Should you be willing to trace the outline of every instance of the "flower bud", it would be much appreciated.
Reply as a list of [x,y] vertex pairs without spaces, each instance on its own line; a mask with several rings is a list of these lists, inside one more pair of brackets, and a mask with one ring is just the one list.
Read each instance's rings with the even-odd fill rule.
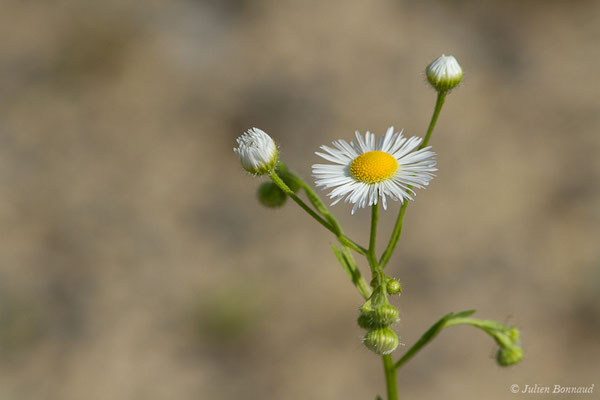
[[399,314],[397,309],[393,306],[389,304],[385,304],[375,308],[373,312],[373,318],[374,322],[382,326],[386,326],[397,322],[399,318]]
[[269,208],[277,208],[283,206],[287,200],[287,196],[277,185],[272,182],[265,182],[260,185],[257,191],[257,196],[261,204]]
[[501,347],[498,351],[496,355],[496,359],[499,365],[504,366],[510,366],[515,364],[519,362],[523,357],[523,351],[521,347],[514,345],[513,346]]
[[397,309],[393,306],[389,304],[385,304],[376,307],[375,309],[361,312],[357,320],[359,326],[364,329],[372,329],[384,327],[393,324],[399,320],[399,314]]
[[373,311],[373,308],[371,300],[367,300],[360,308],[361,313],[369,313]]
[[402,288],[401,290],[401,285],[399,281],[395,279],[390,278],[387,282],[387,293],[392,295],[401,293]]
[[367,300],[360,308],[360,313],[357,322],[360,327],[364,329],[369,329],[378,327],[374,320],[373,315],[373,308],[371,300]]
[[357,320],[358,326],[362,328],[368,330],[373,328],[377,328],[379,326],[374,322],[373,317],[373,313],[371,312],[369,313],[363,313],[359,314],[359,316]]
[[463,77],[463,73],[462,69],[455,58],[451,55],[447,57],[444,53],[443,55],[428,65],[426,69],[426,75],[429,82],[438,92],[446,92],[456,87],[461,81]]
[[365,336],[363,341],[366,347],[372,351],[380,355],[384,354],[388,354],[394,351],[399,344],[399,340],[397,335],[391,328],[387,327],[383,327],[368,331]]
[[520,333],[518,329],[516,327],[512,326],[513,327],[510,327],[506,333],[507,335],[513,343],[518,343],[520,339]]
[[233,149],[240,158],[243,168],[249,172],[256,175],[264,175],[273,171],[276,166],[278,158],[276,145],[271,137],[263,131],[257,128],[252,128],[237,139],[238,147]]

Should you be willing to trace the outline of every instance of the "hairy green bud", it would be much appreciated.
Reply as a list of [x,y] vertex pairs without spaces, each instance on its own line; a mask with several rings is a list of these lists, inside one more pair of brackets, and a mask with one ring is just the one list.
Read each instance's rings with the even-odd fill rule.
[[367,300],[360,308],[361,313],[369,313],[373,311],[373,307],[371,301],[372,300]]
[[523,357],[523,351],[521,347],[514,345],[513,346],[501,347],[498,351],[496,355],[496,359],[499,365],[504,366],[504,367],[513,365],[519,362]]
[[364,338],[363,342],[367,348],[380,355],[392,353],[397,347],[399,343],[399,339],[396,333],[390,327],[375,328],[367,332]]
[[399,318],[398,310],[393,306],[389,304],[384,304],[378,306],[373,309],[366,307],[367,311],[362,311],[362,309],[357,321],[359,326],[364,329],[371,329],[382,328],[397,322]]
[[390,278],[387,282],[387,293],[392,295],[400,293],[402,289],[399,281],[395,279]]
[[368,312],[370,313],[361,313],[358,318],[357,322],[359,326],[360,327],[364,329],[370,329],[378,327],[374,322],[372,312]]
[[260,185],[257,191],[257,196],[261,204],[269,208],[278,208],[284,205],[287,199],[287,195],[273,182],[265,182]]
[[393,306],[389,304],[385,304],[375,308],[373,312],[373,318],[374,322],[382,326],[386,326],[394,323],[398,321],[399,317],[399,313],[397,309]]

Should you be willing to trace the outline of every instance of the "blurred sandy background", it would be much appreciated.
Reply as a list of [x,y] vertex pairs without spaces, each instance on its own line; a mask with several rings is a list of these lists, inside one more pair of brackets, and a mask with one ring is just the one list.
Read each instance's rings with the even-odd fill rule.
[[[520,325],[527,357],[519,366],[502,370],[493,359],[495,347],[491,339],[470,326],[447,329],[398,375],[403,399],[511,399],[510,384],[596,386],[595,393],[581,398],[599,398],[600,314],[600,99],[600,3],[592,1],[269,1],[265,0],[89,1],[3,0],[0,21],[0,399],[372,399],[384,390],[380,359],[363,348],[355,321],[361,300],[329,250],[333,237],[291,204],[277,211],[262,209],[253,196],[261,180],[244,173],[232,150],[235,138],[249,127],[258,126],[274,136],[289,167],[308,180],[318,146],[368,129],[381,135],[392,124],[409,134],[423,136],[436,97],[422,75],[425,65],[442,53],[455,54],[467,73],[464,84],[449,96],[431,143],[439,155],[439,174],[408,208],[403,237],[387,271],[403,280],[404,294],[395,300],[403,319],[397,327],[402,342],[410,345],[445,312],[476,308],[477,316]],[[349,235],[365,244],[369,212],[350,217],[350,206],[340,205],[333,208]],[[398,204],[385,213],[380,238],[388,235]]]

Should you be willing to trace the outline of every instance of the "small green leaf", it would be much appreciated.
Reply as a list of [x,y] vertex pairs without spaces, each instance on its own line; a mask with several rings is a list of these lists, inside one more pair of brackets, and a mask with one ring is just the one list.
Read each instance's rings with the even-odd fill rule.
[[473,309],[471,310],[466,310],[461,312],[455,313],[454,313],[452,317],[455,318],[460,318],[467,317],[475,313],[477,311]]
[[336,245],[332,244],[331,243],[331,248],[343,269],[345,270],[348,276],[352,279],[354,278],[353,268],[351,266],[348,262],[346,258],[342,252]]

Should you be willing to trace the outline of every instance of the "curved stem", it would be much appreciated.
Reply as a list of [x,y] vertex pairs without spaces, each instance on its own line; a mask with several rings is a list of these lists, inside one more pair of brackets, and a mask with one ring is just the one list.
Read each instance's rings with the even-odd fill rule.
[[457,313],[451,313],[447,314],[430,327],[422,336],[402,357],[399,361],[397,361],[394,368],[397,370],[405,364],[409,360],[420,350],[427,344],[436,337],[439,332],[445,327],[454,325],[453,320],[464,322],[465,319],[469,320],[478,321],[470,318],[466,318],[474,313],[474,310],[468,310]]
[[294,174],[289,173],[296,181],[305,192],[309,200],[315,207],[332,225],[338,232],[342,233],[342,229],[339,223],[335,217],[331,214],[327,208],[322,202],[319,197],[310,186],[303,180]]
[[387,399],[390,400],[398,400],[398,395],[397,380],[394,363],[390,355],[382,355],[385,377],[386,381]]
[[449,314],[443,318],[436,323],[404,354],[400,360],[396,362],[395,367],[396,370],[403,366],[406,362],[410,360],[413,356],[434,338],[445,326],[446,318],[452,315]]
[[321,217],[315,212],[287,186],[279,176],[273,170],[269,175],[275,184],[289,196],[302,208],[311,216],[327,229],[334,233],[335,233],[333,227],[325,220]]
[[382,255],[379,262],[380,266],[383,268],[386,266],[398,242],[402,232],[403,223],[403,219],[405,214],[408,203],[405,199],[400,209],[399,214],[394,227],[390,240],[386,249]]
[[423,142],[418,149],[421,149],[427,146],[434,128],[435,126],[441,110],[444,103],[447,92],[443,91],[438,93],[434,110],[433,114],[430,121],[429,127]]
[[366,255],[368,250],[359,245],[344,235],[339,227],[339,223],[336,227],[320,216],[313,210],[289,188],[277,174],[274,170],[269,175],[269,176],[277,186],[289,196],[303,209],[318,222],[328,230],[336,235],[341,244],[356,251],[360,254]]
[[350,239],[344,234],[340,224],[327,208],[322,202],[319,197],[307,183],[291,172],[289,173],[296,181],[305,192],[309,200],[315,207],[325,218],[332,226],[336,235],[342,244],[348,242],[352,244],[350,246],[346,245],[346,247],[349,247],[361,254],[366,254],[367,250]]

